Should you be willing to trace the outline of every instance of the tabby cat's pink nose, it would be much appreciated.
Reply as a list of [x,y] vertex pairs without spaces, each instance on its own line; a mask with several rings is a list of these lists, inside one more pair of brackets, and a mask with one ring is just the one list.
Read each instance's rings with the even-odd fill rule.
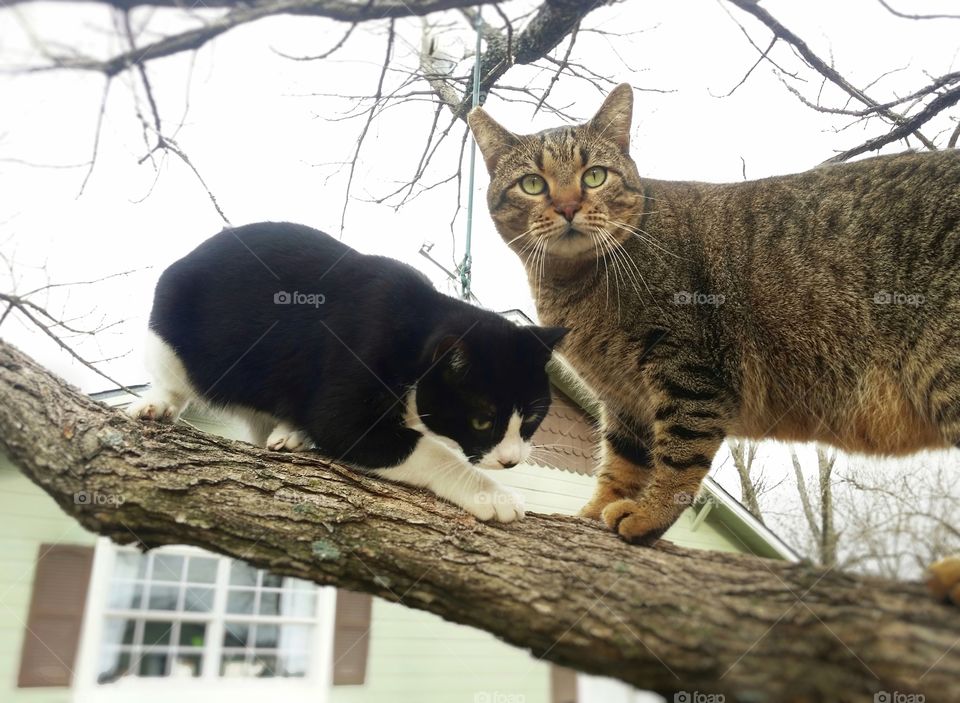
[[573,217],[581,208],[580,202],[572,202],[558,203],[554,205],[555,211],[563,215],[568,221],[572,221]]

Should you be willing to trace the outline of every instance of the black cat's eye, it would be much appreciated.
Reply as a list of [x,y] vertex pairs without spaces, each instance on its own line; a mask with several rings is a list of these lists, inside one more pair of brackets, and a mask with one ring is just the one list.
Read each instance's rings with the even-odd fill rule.
[[537,174],[527,174],[520,179],[519,184],[522,190],[529,195],[539,195],[545,192],[546,188],[546,182],[544,178]]
[[586,170],[582,177],[582,181],[585,186],[592,188],[598,187],[606,181],[607,175],[607,169],[601,166],[593,166]]
[[534,414],[524,418],[521,423],[529,425],[541,419],[541,416],[538,414]]
[[471,424],[474,430],[479,431],[486,431],[492,428],[493,424],[492,419],[486,418],[481,418],[475,417],[471,419]]

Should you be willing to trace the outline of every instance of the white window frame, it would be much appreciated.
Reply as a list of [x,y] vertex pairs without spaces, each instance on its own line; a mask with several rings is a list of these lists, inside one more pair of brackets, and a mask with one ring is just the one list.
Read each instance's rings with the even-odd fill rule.
[[[200,614],[208,624],[207,640],[210,644],[204,648],[202,673],[200,677],[143,677],[129,676],[101,685],[97,680],[106,619],[124,612],[106,608],[118,547],[105,538],[99,538],[96,545],[73,684],[73,703],[169,703],[172,699],[179,703],[262,703],[265,696],[288,703],[328,703],[332,679],[332,655],[336,590],[331,587],[317,587],[315,616],[301,620],[313,628],[306,676],[265,678],[247,677],[220,677],[218,664],[221,656],[225,623],[229,620],[258,621],[258,615],[235,615],[226,613],[227,584],[229,577],[229,559],[194,547],[182,546],[162,548],[165,553],[211,557],[219,560],[214,595],[214,606],[211,615]],[[143,610],[126,614],[131,618],[143,618]],[[172,617],[180,621],[181,612]]]

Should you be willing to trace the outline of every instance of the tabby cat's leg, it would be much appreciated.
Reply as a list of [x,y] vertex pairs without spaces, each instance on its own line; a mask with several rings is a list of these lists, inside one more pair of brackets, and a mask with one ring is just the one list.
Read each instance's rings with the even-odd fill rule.
[[650,478],[652,471],[650,448],[652,444],[652,435],[649,428],[606,406],[603,410],[602,421],[601,459],[596,476],[597,482],[592,499],[579,511],[581,516],[599,520],[605,507],[618,500],[638,497]]
[[928,568],[926,576],[926,583],[933,594],[940,600],[945,601],[949,600],[960,607],[960,556],[952,556],[937,561]]
[[641,495],[635,499],[626,498],[609,504],[602,512],[603,521],[627,541],[649,543],[660,537],[693,501],[717,451],[724,440],[728,405],[725,392],[712,374],[690,373],[688,364],[681,372],[662,382],[662,394],[655,410],[651,453],[652,469],[650,478]]

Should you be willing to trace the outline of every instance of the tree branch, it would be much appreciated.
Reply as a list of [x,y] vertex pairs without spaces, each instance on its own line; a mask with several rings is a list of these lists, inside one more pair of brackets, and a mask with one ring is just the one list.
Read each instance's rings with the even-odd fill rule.
[[[36,70],[67,69],[99,71],[111,77],[131,67],[141,65],[152,60],[199,48],[214,38],[233,28],[271,16],[287,14],[321,17],[349,23],[417,16],[463,7],[488,4],[494,0],[372,0],[362,3],[339,0],[265,0],[249,3],[238,0],[214,0],[202,3],[208,8],[233,8],[195,29],[168,36],[147,45],[118,54],[106,60],[74,56],[50,56],[54,64],[31,69]],[[180,0],[96,0],[101,4],[123,9],[139,6],[182,7]],[[14,0],[13,4],[35,0]],[[84,0],[60,0],[60,2],[76,2]]]
[[[750,556],[686,550],[662,542],[656,549],[631,547],[599,527],[578,518],[535,515],[512,525],[483,525],[456,508],[413,489],[360,475],[308,453],[282,455],[178,426],[141,425],[63,383],[13,347],[0,340],[0,449],[84,527],[122,542],[138,541],[144,548],[183,542],[242,559],[273,572],[372,593],[487,631],[542,658],[665,693],[693,690],[726,694],[728,701],[861,701],[878,691],[921,692],[930,700],[959,701],[960,652],[955,648],[960,612],[932,602],[919,584],[859,578],[806,565],[763,560]],[[123,499],[103,502],[100,495]]]
[[913,133],[927,149],[936,149],[935,145],[917,130],[925,121],[916,124],[912,119],[908,122],[905,117],[881,106],[861,90],[848,82],[839,72],[819,58],[802,39],[784,26],[755,0],[727,0],[740,9],[752,15],[767,27],[777,37],[791,45],[800,55],[808,65],[852,97],[869,107],[876,108],[878,113],[899,125],[913,125],[905,134]]

